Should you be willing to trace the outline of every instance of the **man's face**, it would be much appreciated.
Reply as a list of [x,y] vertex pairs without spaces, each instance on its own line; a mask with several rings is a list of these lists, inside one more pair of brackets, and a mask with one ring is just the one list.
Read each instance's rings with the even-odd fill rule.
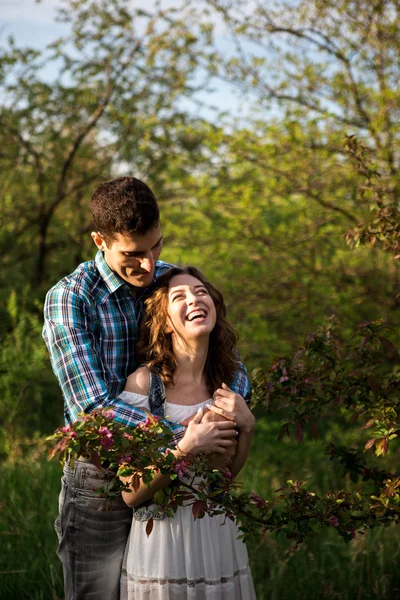
[[158,225],[144,235],[116,233],[113,240],[109,242],[108,246],[99,233],[95,232],[91,234],[94,241],[97,247],[104,252],[104,258],[111,269],[131,286],[135,288],[144,288],[151,284],[154,273],[155,264],[160,255],[162,247],[162,235],[159,223]]

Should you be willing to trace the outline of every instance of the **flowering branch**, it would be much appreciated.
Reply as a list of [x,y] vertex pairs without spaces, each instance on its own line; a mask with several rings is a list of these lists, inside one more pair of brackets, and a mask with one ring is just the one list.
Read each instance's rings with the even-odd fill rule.
[[[104,495],[113,495],[127,488],[118,477],[131,477],[133,487],[137,489],[141,479],[148,486],[157,471],[170,476],[172,484],[156,492],[154,499],[157,509],[172,517],[179,506],[191,504],[194,518],[224,514],[227,518],[236,519],[244,539],[272,532],[283,535],[294,542],[291,550],[326,527],[334,527],[345,541],[350,541],[356,534],[376,525],[400,520],[400,476],[368,468],[361,452],[330,446],[327,451],[332,460],[338,460],[353,477],[369,481],[374,487],[367,493],[332,492],[321,496],[307,489],[306,482],[288,481],[287,486],[276,490],[269,500],[262,499],[255,492],[242,493],[230,474],[211,469],[203,455],[176,460],[172,452],[160,448],[167,448],[172,436],[167,426],[159,419],[151,415],[134,429],[129,429],[114,421],[112,410],[98,410],[89,415],[81,415],[81,420],[59,430],[48,439],[54,444],[50,451],[50,458],[57,457],[62,461],[85,456],[98,466],[115,472],[114,484],[107,490],[98,490]],[[291,359],[282,358],[275,362],[268,373],[257,372],[254,379],[256,402],[287,412],[287,417],[279,435],[289,435],[292,428],[298,443],[302,441],[304,428],[309,426],[315,438],[317,419],[328,409],[345,410],[352,418],[375,419],[375,411],[379,410],[379,439],[391,441],[399,434],[391,432],[398,419],[398,371],[376,373],[371,361],[375,360],[378,348],[389,349],[388,340],[384,339],[385,325],[381,321],[361,324],[358,329],[359,343],[354,337],[349,345],[344,345],[337,334],[338,324],[332,318],[325,329],[321,328],[308,337],[305,346]],[[383,412],[374,402],[377,391],[384,396],[387,410]],[[150,534],[153,525],[151,518],[146,531]],[[374,451],[382,456],[386,451],[380,451],[380,444]]]

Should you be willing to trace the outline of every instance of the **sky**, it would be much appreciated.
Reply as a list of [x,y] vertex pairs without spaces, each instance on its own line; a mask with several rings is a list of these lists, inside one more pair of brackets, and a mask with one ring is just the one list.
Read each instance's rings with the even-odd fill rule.
[[18,44],[22,44],[40,48],[47,44],[58,35],[62,34],[66,30],[63,26],[55,22],[55,7],[59,4],[58,0],[44,0],[39,3],[32,0],[0,0],[0,39],[3,40],[10,34],[14,35]]
[[[17,45],[34,47],[40,49],[61,35],[67,33],[67,29],[64,24],[56,22],[56,8],[62,4],[62,0],[42,0],[38,3],[33,0],[0,0],[0,45],[5,42],[9,35],[13,35]],[[212,84],[213,93],[200,93],[198,97],[200,101],[227,111],[236,116],[244,115],[246,107],[228,84],[215,79]],[[188,105],[184,108],[212,121],[215,117],[216,111],[211,108],[204,108],[199,111],[199,107]],[[135,7],[151,8],[151,4],[154,4],[154,0],[132,0]],[[162,6],[166,8],[180,4],[179,0],[162,0]],[[221,42],[224,43],[221,24]]]
[[[1,38],[10,34],[15,35],[17,41],[36,47],[41,47],[66,31],[65,26],[55,21],[56,13],[56,9],[63,4],[62,0],[0,0],[0,31]],[[131,0],[132,4],[138,8],[149,9],[155,3],[154,0]],[[166,8],[180,4],[179,0],[162,0],[162,6]]]

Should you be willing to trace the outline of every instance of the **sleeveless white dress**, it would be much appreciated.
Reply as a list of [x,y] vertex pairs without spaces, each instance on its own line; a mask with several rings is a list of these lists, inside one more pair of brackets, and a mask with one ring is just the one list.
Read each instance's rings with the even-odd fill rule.
[[[221,515],[210,517],[206,515],[200,519],[194,519],[191,506],[180,506],[173,518],[157,519],[157,506],[151,505],[135,510],[123,561],[121,580],[121,600],[256,600],[246,546],[238,537],[240,533],[235,523]],[[179,422],[195,414],[199,408],[211,401],[207,401],[193,406],[184,406],[167,403],[165,413],[170,420]],[[131,404],[149,409],[148,397],[123,391],[120,398]],[[147,518],[154,517],[154,525],[151,534],[147,537],[146,530]]]

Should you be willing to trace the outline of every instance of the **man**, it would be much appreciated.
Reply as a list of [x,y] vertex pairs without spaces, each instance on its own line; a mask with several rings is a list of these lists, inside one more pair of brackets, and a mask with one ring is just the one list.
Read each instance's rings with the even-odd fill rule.
[[[149,186],[132,177],[122,177],[101,184],[93,193],[91,203],[94,230],[91,235],[98,250],[95,259],[79,265],[74,272],[63,279],[48,292],[45,303],[43,336],[49,351],[52,367],[62,389],[66,425],[77,420],[79,413],[89,413],[96,408],[112,406],[116,420],[128,426],[134,426],[146,418],[145,413],[117,398],[123,390],[127,378],[135,369],[135,348],[145,300],[151,293],[155,279],[172,266],[159,260],[162,247],[162,237],[157,202]],[[55,524],[59,540],[58,554],[63,564],[66,599],[114,600],[119,598],[119,581],[122,559],[131,521],[131,511],[118,496],[112,503],[111,510],[104,510],[104,502],[96,492],[96,488],[107,485],[114,475],[106,470],[101,472],[88,461],[75,461],[73,468],[65,464],[59,503],[59,515]],[[199,423],[199,434],[210,436],[210,453],[217,449],[214,444],[215,436],[234,438],[233,428],[220,434],[216,431],[219,424]],[[250,387],[245,371],[239,370],[233,388],[244,397],[249,397]],[[185,431],[182,425],[171,423],[174,444],[178,443]]]

